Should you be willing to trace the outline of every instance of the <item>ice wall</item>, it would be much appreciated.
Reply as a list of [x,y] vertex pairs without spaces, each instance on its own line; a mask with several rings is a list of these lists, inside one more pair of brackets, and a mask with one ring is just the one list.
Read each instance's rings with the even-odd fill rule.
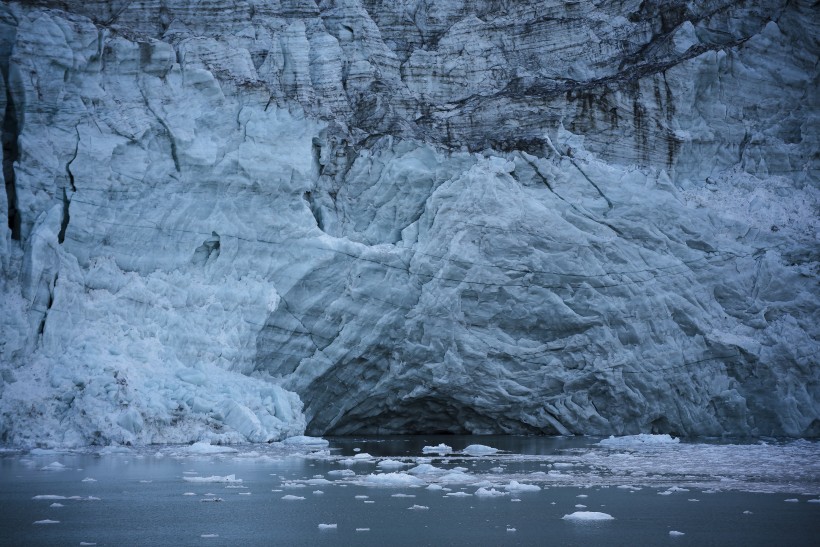
[[25,444],[273,440],[299,433],[488,432],[816,435],[820,432],[818,345],[818,9],[809,2],[504,2],[339,0],[78,2],[68,1],[0,5],[0,58],[5,222],[0,227],[0,370],[0,441]]

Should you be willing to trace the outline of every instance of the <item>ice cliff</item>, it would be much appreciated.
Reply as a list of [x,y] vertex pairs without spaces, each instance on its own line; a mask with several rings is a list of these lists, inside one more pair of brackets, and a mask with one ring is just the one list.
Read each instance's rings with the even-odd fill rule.
[[808,0],[735,1],[371,0],[55,0],[0,4],[0,95],[5,193],[0,193],[0,442],[27,445],[273,440],[302,433],[523,432],[569,434],[820,435],[819,102],[820,8]]

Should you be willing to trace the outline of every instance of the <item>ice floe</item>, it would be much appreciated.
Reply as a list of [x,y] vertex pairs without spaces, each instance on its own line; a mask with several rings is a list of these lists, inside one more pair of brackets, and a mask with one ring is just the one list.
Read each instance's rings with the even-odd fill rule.
[[489,446],[478,444],[473,444],[468,446],[461,451],[464,454],[472,456],[484,456],[496,454],[498,451],[498,449]]
[[238,453],[237,449],[227,446],[213,445],[209,442],[205,441],[201,441],[192,444],[185,449],[186,453],[193,454],[205,455],[231,453]]
[[335,523],[329,524],[323,523],[318,524],[318,526],[319,530],[324,530],[337,529],[337,524]]
[[40,520],[33,522],[33,524],[38,525],[58,524],[61,521],[48,519],[42,519],[44,520]]
[[292,501],[305,500],[306,498],[301,496],[291,495],[286,495],[281,498],[283,500]]
[[614,517],[606,513],[589,511],[577,511],[573,513],[564,515],[562,518],[563,520],[584,521],[591,521],[614,520]]
[[423,447],[422,452],[424,454],[434,454],[445,455],[453,453],[453,448],[443,443],[440,444],[435,446],[427,446]]
[[675,444],[679,443],[680,439],[671,436],[667,434],[661,434],[657,435],[649,434],[637,434],[639,435],[618,436],[620,437],[612,436],[597,443],[601,446],[612,448],[637,448],[651,446]]
[[392,473],[374,474],[365,475],[360,477],[359,482],[366,486],[393,487],[424,486],[426,482],[412,475],[406,473],[390,472]]
[[206,477],[188,476],[184,476],[182,477],[184,481],[195,483],[241,483],[243,479],[237,479],[235,475],[231,474],[232,475],[222,476],[214,475]]

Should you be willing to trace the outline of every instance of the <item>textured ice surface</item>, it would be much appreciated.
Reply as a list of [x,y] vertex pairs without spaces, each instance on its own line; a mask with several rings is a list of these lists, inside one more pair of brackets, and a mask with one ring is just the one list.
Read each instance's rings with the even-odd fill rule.
[[614,517],[606,513],[600,512],[582,511],[578,511],[573,513],[565,515],[562,517],[564,520],[587,521],[591,521],[614,520]]
[[0,108],[4,119],[0,244],[0,442],[30,446],[186,442],[269,442],[300,434],[423,432],[816,436],[820,430],[818,346],[818,54],[816,9],[810,1],[672,2],[670,9],[619,0],[580,10],[571,2],[335,2],[192,2],[44,1],[0,5]]

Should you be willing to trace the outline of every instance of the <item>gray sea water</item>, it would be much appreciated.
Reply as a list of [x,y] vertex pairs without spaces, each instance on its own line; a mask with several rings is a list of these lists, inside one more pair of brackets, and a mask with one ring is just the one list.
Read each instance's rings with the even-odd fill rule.
[[[329,444],[240,446],[233,453],[201,454],[202,449],[180,446],[70,451],[0,452],[0,545],[17,545],[627,545],[816,545],[820,536],[820,443],[807,441],[707,442],[641,442],[639,438],[601,447],[599,438],[415,436],[411,437],[328,438]],[[612,520],[571,520],[563,517],[579,512],[606,513]],[[476,456],[459,452],[474,443],[500,450]],[[535,491],[519,491],[522,483]]]

